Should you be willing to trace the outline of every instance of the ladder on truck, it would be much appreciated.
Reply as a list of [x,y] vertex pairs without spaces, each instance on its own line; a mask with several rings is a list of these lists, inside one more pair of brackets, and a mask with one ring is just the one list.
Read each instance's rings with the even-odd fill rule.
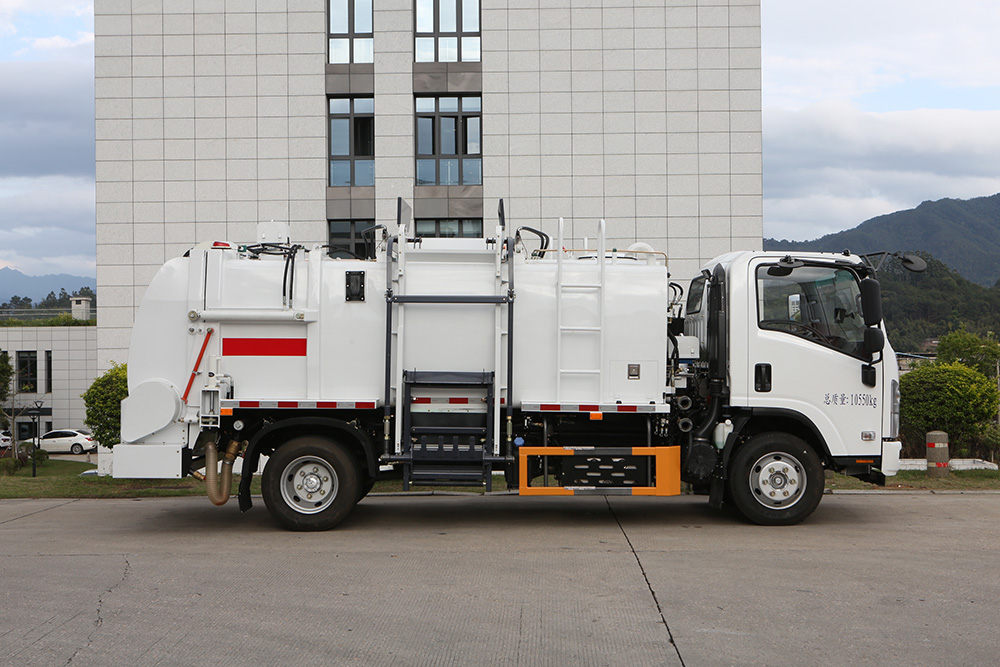
[[[413,294],[407,292],[408,244],[418,242],[407,237],[407,216],[400,198],[397,211],[398,236],[388,238],[386,261],[386,336],[384,460],[402,464],[404,491],[412,485],[485,485],[488,492],[492,490],[493,464],[510,460],[510,393],[513,309],[513,242],[502,237],[505,227],[502,200],[500,206],[500,226],[494,239],[483,239],[485,246],[481,252],[458,251],[466,257],[492,263],[494,268],[494,288],[491,294]],[[428,304],[446,304],[457,308],[472,307],[494,312],[492,359],[484,359],[481,370],[409,368],[404,354],[406,339],[406,310]],[[501,405],[504,398],[507,406],[508,434],[505,452],[501,455]],[[420,394],[443,392],[457,395],[432,397]],[[503,369],[504,341],[507,349],[507,365]],[[464,408],[460,406],[477,406],[480,400],[486,409]],[[503,263],[507,259],[508,278],[503,277]],[[393,388],[396,393],[394,411],[391,399]],[[390,423],[393,418],[395,422],[394,438]],[[393,305],[395,309],[395,332],[393,328]],[[487,249],[492,240],[493,252]]]
[[[592,386],[587,397],[575,397],[590,403],[601,403],[604,397],[605,338],[604,334],[606,269],[606,223],[604,219],[600,219],[596,250],[582,249],[565,249],[564,244],[564,219],[560,217],[558,228],[556,298],[556,398],[559,403],[568,399],[565,393],[565,383],[572,378],[587,379]],[[572,322],[566,304],[566,297],[571,294],[584,296],[591,301],[592,307],[583,310],[596,316],[596,323]],[[593,338],[591,347],[596,346],[597,352],[590,360],[597,363],[596,368],[570,358],[566,349],[571,341],[582,337]],[[591,268],[586,253],[595,252],[593,272],[590,277],[575,282],[567,280],[564,257],[568,253],[583,253],[579,260],[571,263],[575,273]]]

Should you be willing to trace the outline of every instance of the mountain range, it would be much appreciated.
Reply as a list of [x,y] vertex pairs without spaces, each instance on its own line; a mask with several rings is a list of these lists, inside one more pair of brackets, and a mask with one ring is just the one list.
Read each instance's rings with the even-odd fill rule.
[[83,287],[89,287],[96,292],[96,278],[76,276],[65,274],[51,274],[39,276],[28,276],[15,269],[5,267],[0,269],[0,304],[9,301],[11,297],[16,296],[31,298],[34,304],[44,299],[51,291],[57,294],[64,288],[71,294]]
[[827,235],[811,241],[793,241],[764,238],[763,243],[764,250],[793,251],[826,251],[837,252],[847,249],[857,254],[884,251],[921,251],[931,254],[967,280],[988,287],[996,285],[1000,279],[1000,193],[994,195],[966,200],[950,199],[923,202],[918,207],[872,218],[851,229]]

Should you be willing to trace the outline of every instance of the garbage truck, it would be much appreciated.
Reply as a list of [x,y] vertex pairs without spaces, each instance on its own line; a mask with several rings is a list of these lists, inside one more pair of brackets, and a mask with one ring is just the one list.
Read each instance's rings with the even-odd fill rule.
[[826,469],[882,484],[899,468],[899,393],[897,359],[885,336],[875,262],[847,251],[840,254],[740,251],[718,256],[682,284],[671,279],[666,255],[641,242],[622,249],[607,247],[604,220],[588,231],[577,224],[572,244],[560,219],[554,238],[536,228],[508,224],[501,201],[494,230],[472,239],[417,236],[408,206],[399,199],[395,224],[371,227],[357,256],[290,242],[287,224],[260,223],[256,242],[208,241],[165,263],[150,282],[136,314],[128,356],[128,396],[122,403],[121,442],[112,448],[115,478],[204,478],[211,501],[220,505],[229,500],[235,463],[242,465],[237,499],[242,512],[252,507],[251,473],[260,469],[262,501],[279,524],[291,530],[326,530],[341,522],[382,476],[400,479],[404,490],[425,486],[504,487],[524,496],[674,496],[684,492],[703,493],[714,508],[731,503],[749,522],[786,526],[808,518],[822,499]]

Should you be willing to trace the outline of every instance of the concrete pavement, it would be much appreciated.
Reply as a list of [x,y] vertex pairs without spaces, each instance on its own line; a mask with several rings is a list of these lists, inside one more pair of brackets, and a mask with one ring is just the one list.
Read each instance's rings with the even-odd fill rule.
[[514,496],[375,496],[365,499],[338,530],[300,535],[277,529],[261,504],[243,516],[232,504],[216,509],[203,498],[124,500],[5,500],[0,509],[0,665],[234,665],[245,664],[414,665],[614,665],[989,664],[994,661],[1000,602],[997,547],[1000,543],[1000,494],[884,494],[827,496],[806,525],[764,529],[707,508],[703,498],[522,498]]

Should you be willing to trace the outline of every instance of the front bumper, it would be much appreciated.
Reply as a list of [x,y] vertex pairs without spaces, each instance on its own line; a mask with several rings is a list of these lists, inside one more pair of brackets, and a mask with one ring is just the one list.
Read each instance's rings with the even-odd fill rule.
[[895,476],[900,468],[900,456],[902,445],[900,441],[896,440],[883,440],[882,445],[882,452],[881,471],[884,476]]

